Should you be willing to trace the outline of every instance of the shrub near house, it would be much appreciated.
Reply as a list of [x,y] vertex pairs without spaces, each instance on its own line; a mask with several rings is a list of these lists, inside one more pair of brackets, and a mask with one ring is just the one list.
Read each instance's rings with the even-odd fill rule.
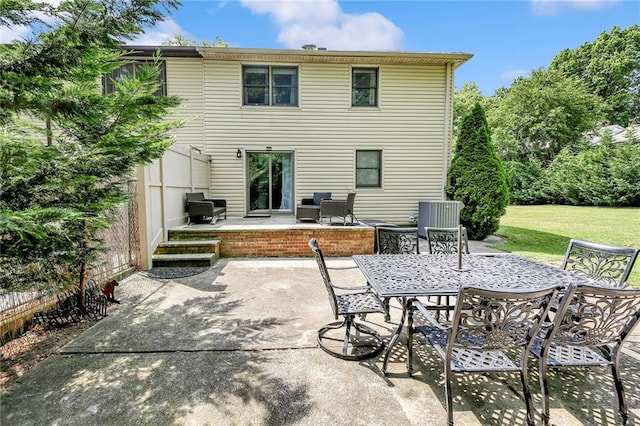
[[482,240],[497,230],[499,226],[499,218],[506,213],[506,207],[509,201],[505,170],[500,160],[495,153],[484,111],[480,104],[476,104],[471,113],[464,118],[458,135],[452,163],[448,176],[451,184],[447,189],[447,193],[452,199],[463,202],[460,218],[462,224],[467,227],[469,239]]

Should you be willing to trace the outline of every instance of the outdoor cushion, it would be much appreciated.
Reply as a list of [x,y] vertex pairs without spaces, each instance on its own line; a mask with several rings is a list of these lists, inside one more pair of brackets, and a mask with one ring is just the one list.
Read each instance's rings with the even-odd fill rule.
[[318,222],[320,215],[320,204],[323,199],[331,199],[331,192],[314,192],[313,198],[304,198],[301,200],[301,204],[298,205],[296,211],[296,216],[297,220],[309,219]]

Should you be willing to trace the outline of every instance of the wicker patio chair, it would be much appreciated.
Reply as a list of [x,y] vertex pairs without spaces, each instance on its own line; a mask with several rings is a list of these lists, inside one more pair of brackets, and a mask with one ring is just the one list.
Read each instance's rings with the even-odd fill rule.
[[311,198],[304,198],[301,200],[301,204],[298,205],[296,209],[296,219],[299,221],[311,220],[317,222],[320,218],[320,205],[323,199],[331,199],[331,192],[314,192],[313,197]]
[[631,271],[640,250],[636,248],[620,247],[594,243],[575,239],[571,239],[564,257],[562,268],[574,272],[580,273],[596,279],[600,281],[604,281],[615,287],[626,287],[626,281]]
[[329,217],[329,224],[331,224],[331,219],[334,217],[340,217],[343,221],[343,225],[347,225],[347,218],[350,218],[350,224],[353,224],[355,217],[353,211],[356,193],[349,193],[346,200],[324,199],[320,202],[320,208],[319,219],[321,223],[323,217]]
[[558,310],[552,314],[553,320],[536,339],[531,351],[539,360],[539,377],[542,396],[543,423],[549,425],[549,390],[547,380],[547,373],[549,368],[589,366],[610,366],[618,398],[619,406],[618,410],[624,425],[628,418],[625,395],[620,373],[621,348],[627,338],[640,319],[640,290],[597,287],[588,285],[579,285],[568,289],[561,300]]
[[[370,287],[342,287],[334,285],[330,278],[324,259],[323,253],[319,247],[316,239],[312,238],[308,243],[314,254],[329,297],[329,300],[335,320],[342,316],[342,320],[330,323],[319,329],[317,339],[319,346],[326,352],[333,356],[347,360],[360,360],[376,356],[384,347],[384,342],[381,336],[371,328],[355,321],[355,317],[362,314],[373,313],[380,313],[385,314],[385,309],[380,299],[371,291]],[[333,350],[329,343],[342,341],[342,351]],[[356,336],[351,335],[352,328],[356,329]],[[342,293],[335,293],[337,288]],[[341,334],[344,327],[344,335]]]
[[200,192],[194,193],[186,193],[186,209],[188,213],[188,223],[217,223],[218,217],[224,214],[224,218],[226,219],[226,212],[227,204],[225,199],[211,199],[205,198],[204,193]]
[[529,352],[534,338],[539,332],[542,321],[546,316],[551,302],[557,295],[559,287],[513,292],[490,290],[465,285],[460,288],[452,322],[447,326],[440,324],[431,314],[429,309],[419,301],[414,302],[415,307],[427,320],[428,324],[409,329],[410,333],[421,332],[443,361],[448,421],[448,425],[453,425],[452,373],[478,373],[498,371],[519,372],[527,411],[527,424],[535,425],[533,404],[528,379],[527,365]]

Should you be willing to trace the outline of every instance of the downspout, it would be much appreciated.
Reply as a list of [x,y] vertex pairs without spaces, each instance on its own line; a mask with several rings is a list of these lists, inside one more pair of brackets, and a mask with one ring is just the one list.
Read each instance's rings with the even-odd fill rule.
[[[203,88],[201,98],[202,124],[202,137],[203,135],[202,147],[205,155],[209,156],[209,167],[208,190],[209,195],[211,196],[212,178],[212,173],[211,166],[212,162],[211,159],[210,154],[207,153],[207,115],[205,94],[206,92],[205,88],[206,80],[206,64],[205,66],[206,57],[200,49],[196,46],[196,51],[199,53],[202,60],[201,65],[201,87]],[[193,174],[193,168],[192,171]]]
[[442,200],[446,199],[446,193],[444,189],[448,183],[447,177],[447,173],[452,160],[452,141],[453,125],[452,121],[453,113],[453,97],[454,89],[453,66],[451,63],[447,63],[445,69],[445,85],[443,135],[443,150],[442,179]]

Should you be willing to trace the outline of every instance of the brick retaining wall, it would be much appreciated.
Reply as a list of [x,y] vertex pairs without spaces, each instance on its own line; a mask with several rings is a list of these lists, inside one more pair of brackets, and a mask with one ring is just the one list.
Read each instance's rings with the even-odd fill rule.
[[208,230],[183,232],[179,231],[169,231],[169,240],[184,239],[207,239],[216,238],[222,240],[220,252],[221,257],[307,257],[312,256],[312,252],[308,245],[308,241],[312,238],[316,238],[325,256],[342,256],[346,257],[356,254],[373,254],[375,231],[370,227],[322,227],[324,228],[258,229]]

